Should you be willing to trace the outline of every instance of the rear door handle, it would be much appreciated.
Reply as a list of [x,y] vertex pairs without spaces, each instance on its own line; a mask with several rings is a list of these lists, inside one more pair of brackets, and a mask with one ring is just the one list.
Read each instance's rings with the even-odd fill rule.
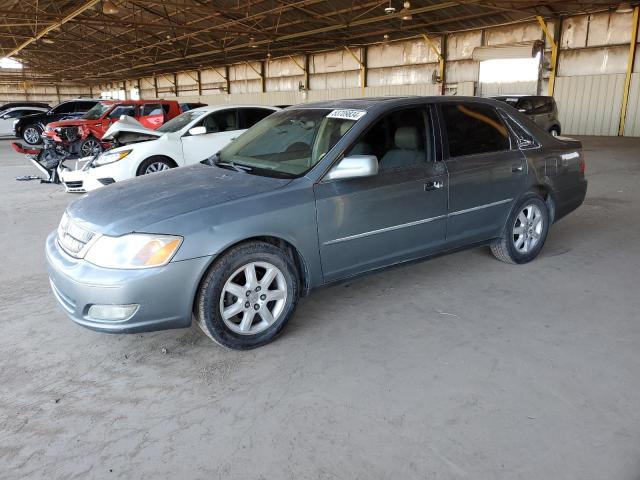
[[424,184],[424,190],[425,192],[430,191],[434,191],[443,188],[444,184],[444,182],[440,181],[429,181]]

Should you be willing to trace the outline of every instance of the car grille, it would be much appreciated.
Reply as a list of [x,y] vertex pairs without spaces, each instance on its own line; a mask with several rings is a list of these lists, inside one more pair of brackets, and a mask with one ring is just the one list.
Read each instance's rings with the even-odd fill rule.
[[68,188],[81,188],[83,185],[83,181],[68,181],[63,184]]
[[90,241],[94,238],[95,234],[79,226],[65,213],[62,218],[58,228],[58,242],[60,246],[65,252],[74,257],[79,258],[83,256],[85,248]]

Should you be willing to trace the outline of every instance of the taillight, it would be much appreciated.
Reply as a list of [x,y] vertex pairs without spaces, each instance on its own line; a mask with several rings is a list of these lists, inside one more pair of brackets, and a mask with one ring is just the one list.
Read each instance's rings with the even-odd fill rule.
[[581,155],[579,159],[579,165],[578,163],[580,174],[584,176],[586,169],[586,163],[583,155]]

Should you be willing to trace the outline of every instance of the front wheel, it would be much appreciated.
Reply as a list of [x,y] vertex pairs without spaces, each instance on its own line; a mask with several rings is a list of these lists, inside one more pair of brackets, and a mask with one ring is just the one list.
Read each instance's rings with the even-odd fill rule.
[[556,137],[560,136],[560,132],[561,134],[559,127],[555,126],[551,128],[550,128],[549,132],[552,136]]
[[519,202],[510,215],[502,237],[496,240],[491,246],[492,252],[496,258],[504,262],[521,264],[529,262],[536,258],[543,246],[547,236],[549,227],[549,214],[547,206],[543,199],[534,194],[530,194]]
[[102,145],[99,140],[92,136],[88,136],[80,145],[80,154],[82,158],[87,157],[92,157],[96,155],[102,153],[103,149]]
[[42,140],[42,130],[39,126],[35,125],[28,125],[24,130],[22,136],[25,142],[31,145],[41,144]]
[[139,167],[137,171],[137,176],[145,175],[153,173],[164,171],[176,167],[175,163],[171,160],[167,158],[163,157],[155,156],[157,157],[151,157],[142,162]]
[[271,341],[282,331],[295,309],[299,296],[299,281],[296,267],[288,254],[276,246],[263,242],[249,242],[234,248],[224,255],[209,269],[198,291],[195,314],[200,327],[206,335],[219,344],[232,349],[245,350],[263,345]]

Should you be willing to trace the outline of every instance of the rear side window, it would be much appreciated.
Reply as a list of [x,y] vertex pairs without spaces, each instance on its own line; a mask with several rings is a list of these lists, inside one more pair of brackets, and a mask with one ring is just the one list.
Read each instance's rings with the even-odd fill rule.
[[141,115],[144,116],[159,115],[163,115],[164,111],[161,104],[144,104],[142,107],[142,111]]
[[274,112],[268,109],[258,108],[239,108],[240,120],[240,129],[247,129],[252,127],[252,126],[268,116]]
[[86,112],[92,108],[97,102],[86,102],[83,101],[79,102],[75,102],[75,112],[83,113]]
[[469,103],[442,104],[442,112],[448,143],[450,157],[457,157],[510,150],[510,140],[508,130],[494,108],[488,105]]
[[53,109],[53,113],[59,114],[68,113],[73,113],[75,110],[75,104],[72,102],[68,102],[60,104]]

